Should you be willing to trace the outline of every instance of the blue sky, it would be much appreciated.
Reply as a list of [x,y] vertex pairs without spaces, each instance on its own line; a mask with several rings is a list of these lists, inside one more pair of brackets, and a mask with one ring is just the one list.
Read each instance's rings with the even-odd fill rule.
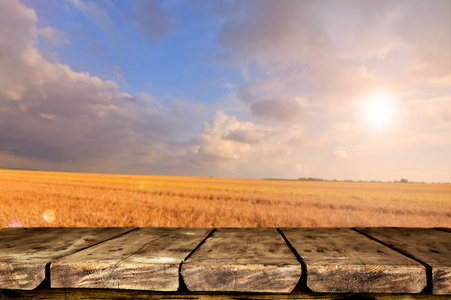
[[[188,98],[185,100],[212,103],[225,92],[216,86],[232,81],[235,85],[243,83],[242,77],[239,69],[214,62],[218,46],[215,38],[221,26],[221,19],[207,13],[205,8],[187,3],[158,3],[166,14],[167,22],[159,21],[165,25],[149,24],[139,24],[144,16],[138,16],[138,10],[146,9],[150,10],[155,9],[156,4],[147,7],[145,2],[101,2],[78,4],[82,2],[46,1],[27,1],[27,5],[34,8],[37,14],[44,17],[39,19],[38,26],[45,28],[50,26],[61,31],[62,39],[66,41],[56,45],[40,38],[38,47],[41,51],[56,52],[60,60],[77,72],[88,72],[103,79],[117,81],[122,91],[130,93],[146,92],[162,99],[168,96]],[[86,12],[83,5],[104,12],[105,18]],[[141,26],[158,27],[146,34]]]
[[416,181],[451,182],[451,124],[450,1],[444,1],[307,1],[180,1],[5,0],[0,3],[0,167],[25,168],[65,171],[200,176],[243,177],[281,177],[285,178],[318,177],[329,179],[377,180],[391,181],[405,178]]

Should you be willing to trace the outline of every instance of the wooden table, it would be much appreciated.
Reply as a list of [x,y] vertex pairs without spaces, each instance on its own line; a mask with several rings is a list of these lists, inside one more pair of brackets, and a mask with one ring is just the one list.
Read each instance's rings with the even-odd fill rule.
[[6,228],[0,230],[0,299],[19,298],[63,299],[68,298],[91,299],[132,299],[136,298],[169,299],[344,299],[351,297],[378,299],[407,296],[411,299],[450,297],[451,293],[451,230],[447,228],[208,228]]

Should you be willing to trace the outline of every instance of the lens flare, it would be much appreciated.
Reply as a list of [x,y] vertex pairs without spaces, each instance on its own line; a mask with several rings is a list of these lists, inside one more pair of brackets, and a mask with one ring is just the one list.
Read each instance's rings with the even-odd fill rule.
[[43,216],[43,218],[46,222],[51,223],[55,220],[55,212],[53,210],[47,209],[49,210],[46,210]]
[[9,228],[16,227],[23,227],[23,226],[20,220],[16,218],[14,218],[10,219],[7,223],[7,227]]

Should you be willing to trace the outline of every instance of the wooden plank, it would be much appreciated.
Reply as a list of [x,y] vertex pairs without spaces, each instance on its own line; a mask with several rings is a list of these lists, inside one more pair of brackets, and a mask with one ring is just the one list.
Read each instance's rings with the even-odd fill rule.
[[436,227],[438,228],[434,228],[436,229],[444,231],[451,232],[451,228],[441,227]]
[[0,288],[7,289],[33,289],[40,285],[44,280],[46,276],[46,266],[54,259],[62,257],[132,230],[134,228],[8,228],[0,230]]
[[57,288],[101,288],[124,289],[170,291],[176,291],[179,286],[179,268],[181,263],[208,235],[213,229],[197,228],[142,228],[130,233],[53,262],[50,267],[51,277],[51,286]]
[[281,230],[285,236],[300,256],[306,265],[307,286],[314,292],[365,293],[420,293],[426,285],[426,270],[421,264],[348,228],[287,228]]
[[451,233],[440,230],[424,228],[358,228],[358,230],[426,264],[431,268],[432,278],[432,290],[433,294],[451,294]]
[[219,228],[213,234],[182,266],[181,273],[188,290],[193,291],[226,291],[259,292],[275,292],[286,293],[291,292],[299,281],[301,276],[302,267],[277,230],[273,228]]
[[59,300],[76,299],[93,300],[106,299],[110,300],[114,299],[121,300],[147,299],[164,300],[268,300],[344,300],[346,299],[353,300],[432,300],[450,299],[450,296],[442,296],[427,294],[347,294],[315,293],[306,291],[287,294],[237,293],[217,293],[195,292],[160,292],[129,290],[105,289],[39,289],[30,291],[20,290],[0,290],[0,299],[32,299]]

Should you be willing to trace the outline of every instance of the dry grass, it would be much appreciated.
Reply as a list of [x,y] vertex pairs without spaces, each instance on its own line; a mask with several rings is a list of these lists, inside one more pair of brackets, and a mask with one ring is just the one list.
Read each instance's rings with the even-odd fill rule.
[[[451,185],[445,184],[321,182],[281,181],[239,179],[109,175],[6,170],[0,170],[0,227],[5,227],[9,219],[18,218],[26,227],[43,226],[124,226],[239,227],[252,227],[263,226],[272,227],[383,226],[432,227],[436,226],[451,227]],[[50,224],[42,216],[48,208],[56,213],[56,220]]]

